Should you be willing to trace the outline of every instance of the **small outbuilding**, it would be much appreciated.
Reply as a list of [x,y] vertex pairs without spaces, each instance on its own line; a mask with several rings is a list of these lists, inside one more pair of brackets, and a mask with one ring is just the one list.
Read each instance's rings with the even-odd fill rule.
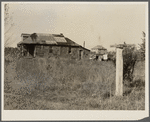
[[22,56],[42,57],[50,57],[54,56],[61,57],[76,59],[80,59],[89,58],[90,50],[85,48],[66,37],[62,34],[52,34],[38,33],[35,33],[31,34],[23,34],[21,35],[22,39],[23,40],[16,45],[21,48]]
[[100,45],[98,45],[94,47],[91,49],[91,59],[95,58],[96,59],[101,60],[99,61],[103,60],[107,60],[107,49]]

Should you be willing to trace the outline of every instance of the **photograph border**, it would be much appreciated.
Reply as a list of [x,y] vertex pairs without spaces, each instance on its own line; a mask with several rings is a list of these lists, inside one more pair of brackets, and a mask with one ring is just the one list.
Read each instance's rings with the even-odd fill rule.
[[[4,15],[3,9],[4,11],[3,4],[7,2],[1,2],[1,41],[2,39],[1,44],[1,104],[1,119],[6,121],[10,121],[14,120],[18,121],[24,120],[29,121],[27,120],[32,120],[36,121],[37,120],[43,121],[52,120],[50,121],[59,120],[59,121],[66,120],[87,120],[89,121],[96,120],[137,120],[142,119],[146,122],[148,120],[144,117],[148,117],[149,115],[149,92],[149,76],[149,41],[146,41],[146,55],[145,72],[147,82],[145,83],[146,89],[145,96],[145,111],[127,111],[125,112],[117,110],[114,111],[110,110],[106,111],[102,110],[93,110],[95,111],[87,110],[76,110],[78,111],[73,110],[72,109],[71,114],[69,110],[66,110],[23,110],[4,110],[4,99],[3,95],[4,87],[3,89],[4,83],[4,45],[4,23],[3,19]],[[148,35],[145,40],[149,40],[149,15],[147,15],[147,17],[146,28],[147,26],[146,33]],[[149,8],[148,6],[149,2],[147,2],[147,14],[149,13]],[[112,118],[112,113],[115,113],[116,115],[115,114]],[[49,119],[49,115],[53,115],[50,117]],[[38,116],[42,114],[44,115],[40,116]],[[33,116],[33,111],[34,111],[34,115]],[[19,2],[21,1],[17,1],[15,2]],[[108,117],[109,115],[110,119]],[[31,3],[33,2],[28,2]],[[57,116],[60,115],[62,116]],[[32,117],[31,115],[32,113]],[[119,117],[118,115],[119,113]]]

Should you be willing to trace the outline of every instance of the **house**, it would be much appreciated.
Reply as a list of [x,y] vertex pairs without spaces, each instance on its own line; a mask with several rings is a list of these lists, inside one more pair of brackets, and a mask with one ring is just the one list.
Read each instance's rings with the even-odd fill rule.
[[100,45],[98,45],[94,47],[91,49],[91,59],[95,58],[96,59],[103,60],[107,60],[107,49]]
[[42,57],[49,57],[56,56],[75,59],[80,59],[89,58],[89,56],[90,50],[87,49],[76,43],[70,39],[66,37],[62,34],[52,34],[38,33],[35,33],[31,34],[23,34],[21,35],[22,39],[23,40],[16,45],[21,48],[22,56]]

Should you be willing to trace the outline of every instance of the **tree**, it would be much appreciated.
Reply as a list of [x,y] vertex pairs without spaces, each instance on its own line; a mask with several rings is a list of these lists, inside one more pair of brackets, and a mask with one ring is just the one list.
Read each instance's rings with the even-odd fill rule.
[[[133,77],[134,67],[137,60],[137,51],[135,46],[130,45],[126,45],[126,43],[123,43],[127,46],[123,48],[123,54],[122,52],[123,58],[123,79],[124,85],[128,85],[130,86],[133,82]],[[112,60],[115,64],[116,66],[116,53],[114,52],[115,53],[110,52],[108,56],[111,57]]]
[[13,20],[9,10],[9,4],[7,3],[5,4],[4,5],[4,46],[6,47],[10,45],[12,43],[11,38],[13,35],[12,30],[14,26]]
[[141,59],[144,60],[145,60],[145,39],[146,35],[144,31],[142,32],[143,38],[141,38],[143,42],[141,43],[143,44],[139,44],[140,48],[140,50],[139,50],[141,54]]
[[124,84],[126,84],[131,85],[133,81],[133,77],[134,67],[137,60],[137,54],[136,47],[134,46],[128,46],[124,48],[123,53],[123,76]]

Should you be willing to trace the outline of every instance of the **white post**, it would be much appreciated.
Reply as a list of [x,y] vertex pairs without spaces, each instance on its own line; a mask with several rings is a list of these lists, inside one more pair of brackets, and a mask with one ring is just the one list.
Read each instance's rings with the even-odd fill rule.
[[35,44],[34,51],[34,57],[36,57],[36,46]]
[[27,56],[31,55],[29,53],[29,47],[27,47]]
[[21,52],[22,56],[24,56],[23,45],[21,45]]
[[118,96],[122,96],[123,94],[123,59],[122,52],[123,48],[121,48],[117,47],[116,50],[116,90],[115,95]]

